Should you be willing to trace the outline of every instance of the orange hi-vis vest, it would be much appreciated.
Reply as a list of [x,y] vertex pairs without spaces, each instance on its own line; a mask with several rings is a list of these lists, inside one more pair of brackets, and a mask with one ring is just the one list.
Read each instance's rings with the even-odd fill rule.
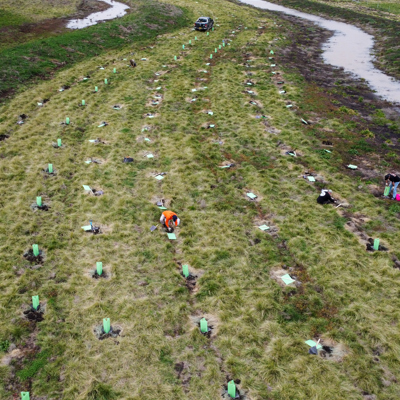
[[[169,221],[173,219],[173,216],[177,216],[177,214],[171,211],[164,211],[162,214],[164,215],[166,219],[165,224],[167,226],[169,226]],[[178,218],[175,222],[175,225],[178,226]]]

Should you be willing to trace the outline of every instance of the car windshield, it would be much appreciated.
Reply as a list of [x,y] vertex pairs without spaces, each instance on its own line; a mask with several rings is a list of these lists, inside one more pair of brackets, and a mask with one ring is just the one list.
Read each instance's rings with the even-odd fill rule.
[[198,22],[207,22],[207,19],[205,18],[200,18],[199,17]]

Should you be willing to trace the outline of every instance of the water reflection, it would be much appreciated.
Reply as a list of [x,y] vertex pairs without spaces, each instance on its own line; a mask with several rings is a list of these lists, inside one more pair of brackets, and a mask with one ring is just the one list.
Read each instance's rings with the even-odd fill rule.
[[326,19],[310,14],[304,13],[299,11],[261,0],[239,0],[243,3],[252,5],[258,8],[281,12],[308,20],[316,23],[323,28],[334,31],[334,35],[322,46],[324,61],[332,65],[343,68],[347,71],[353,73],[367,81],[372,89],[380,96],[387,100],[400,103],[400,82],[391,77],[374,67],[371,54],[374,42],[374,37],[353,25]]
[[90,14],[88,17],[81,19],[74,19],[69,21],[66,28],[75,29],[81,29],[96,24],[100,21],[104,20],[108,20],[124,16],[126,14],[126,10],[129,9],[129,6],[112,0],[100,0],[112,6],[106,10]]

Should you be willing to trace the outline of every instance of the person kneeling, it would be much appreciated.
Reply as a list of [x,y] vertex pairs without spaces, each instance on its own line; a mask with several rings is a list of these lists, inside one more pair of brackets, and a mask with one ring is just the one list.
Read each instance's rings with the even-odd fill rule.
[[180,223],[180,219],[177,216],[177,214],[171,211],[164,211],[160,217],[160,221],[167,230],[170,233],[174,231],[174,224],[176,228]]
[[318,203],[323,205],[324,204],[335,203],[335,199],[331,196],[332,191],[331,190],[323,189],[320,194],[317,200]]

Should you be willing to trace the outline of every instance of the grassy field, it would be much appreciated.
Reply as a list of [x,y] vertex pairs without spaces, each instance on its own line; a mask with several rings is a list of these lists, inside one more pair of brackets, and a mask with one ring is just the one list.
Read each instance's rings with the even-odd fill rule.
[[385,17],[389,19],[397,19],[397,15],[400,14],[400,7],[399,3],[395,0],[364,0],[353,2],[346,0],[312,0],[316,2],[328,4],[338,6],[343,8],[356,10],[361,11],[364,13],[385,13]]
[[[76,11],[78,6],[81,2],[81,0],[8,0],[2,0],[1,5],[2,13],[0,17],[0,27],[5,26],[14,25],[17,21],[34,22],[38,22],[45,19],[65,16],[71,14]],[[15,20],[10,20],[9,16],[15,16]],[[3,12],[8,11],[9,15]]]
[[[374,190],[383,191],[383,181],[370,181],[345,168],[349,155],[321,145],[323,139],[357,145],[367,160],[374,160],[373,138],[364,139],[351,122],[351,110],[330,103],[329,108],[337,112],[321,118],[319,109],[310,109],[310,88],[301,77],[278,63],[291,25],[277,16],[221,0],[168,0],[173,5],[186,8],[188,15],[211,15],[218,26],[208,35],[191,31],[191,24],[143,42],[138,41],[81,61],[15,96],[0,108],[0,134],[10,136],[0,144],[1,221],[0,398],[18,398],[19,391],[29,391],[32,399],[144,400],[163,399],[227,399],[226,383],[233,378],[244,400],[276,399],[387,400],[399,397],[399,269],[394,269],[392,257],[399,257],[399,205],[371,195]],[[157,224],[162,211],[155,204],[160,199],[183,220],[176,232],[177,240],[169,240],[160,226],[152,233],[150,227]],[[330,187],[345,207],[320,206],[315,202],[321,188]],[[44,321],[32,323],[24,315],[34,295],[39,295]],[[121,330],[119,336],[99,340],[94,333],[104,318],[110,318],[112,327]],[[43,264],[29,263],[22,255],[37,243],[44,256]],[[367,252],[364,237],[379,238],[389,252]],[[309,355],[305,341],[312,339],[327,347],[317,356]],[[193,289],[181,275],[181,265],[186,263],[197,280]],[[378,157],[373,167],[384,177],[392,161]],[[200,333],[198,323],[204,316],[212,329],[209,338]],[[90,276],[100,260],[108,278],[95,279]],[[96,236],[80,229],[91,221],[103,231]],[[47,211],[31,209],[38,195],[51,208]],[[99,197],[84,191],[82,184],[105,192]],[[305,171],[315,172],[316,182],[312,183],[302,177]],[[288,273],[296,282],[286,286],[280,277]],[[132,56],[139,63],[135,69],[126,66]],[[55,174],[46,174],[47,163],[53,163]],[[16,125],[22,113],[28,115],[23,125]],[[286,156],[286,151],[295,149],[299,157]],[[258,228],[263,223],[271,228],[265,233]],[[134,163],[123,163],[124,157],[133,157]],[[166,172],[161,181],[154,178],[156,174]],[[61,138],[62,148],[52,147]],[[257,194],[253,202],[245,194]],[[102,163],[84,163],[92,158]],[[219,168],[233,162],[233,168]],[[99,137],[103,143],[89,142]],[[313,125],[301,123],[303,117]],[[71,87],[59,93],[63,85]],[[70,125],[62,124],[68,116]]]
[[129,45],[136,42],[146,45],[146,40],[155,38],[158,34],[170,31],[187,24],[189,20],[185,10],[170,7],[154,0],[138,0],[129,14],[122,18],[105,24],[99,24],[83,30],[68,31],[54,36],[31,40],[25,43],[10,46],[9,41],[5,42],[6,47],[0,51],[0,96],[6,96],[24,88],[35,80],[48,78],[54,71],[67,68],[82,60],[98,55],[105,51]]

